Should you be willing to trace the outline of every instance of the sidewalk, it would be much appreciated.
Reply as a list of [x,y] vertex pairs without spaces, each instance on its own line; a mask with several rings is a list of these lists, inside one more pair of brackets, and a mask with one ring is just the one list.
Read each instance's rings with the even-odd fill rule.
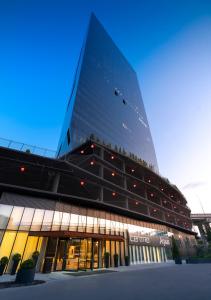
[[[154,269],[161,268],[170,267],[174,265],[174,261],[169,261],[165,263],[149,263],[139,264],[127,266],[120,266],[117,268],[111,268],[107,269],[110,270],[118,272],[122,272],[135,271],[149,269]],[[40,273],[36,273],[35,278],[37,280],[43,280],[47,282],[49,281],[62,280],[67,280],[72,279],[77,277],[73,276],[68,276],[64,273],[66,273],[70,274],[72,272],[66,271],[60,271],[58,272],[54,272],[47,274]],[[15,280],[16,275],[12,275],[6,274],[2,276],[0,276],[0,282],[4,282],[13,281]],[[101,269],[96,269],[92,271],[97,273],[96,274],[95,276],[102,275],[96,272],[97,271]],[[82,277],[86,277],[91,276],[87,274],[87,276],[85,275]],[[85,271],[80,271],[78,272],[82,272],[86,273]]]

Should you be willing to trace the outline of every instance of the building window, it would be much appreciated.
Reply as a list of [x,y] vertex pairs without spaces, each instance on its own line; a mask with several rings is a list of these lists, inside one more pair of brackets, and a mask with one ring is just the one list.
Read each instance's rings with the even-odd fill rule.
[[67,140],[69,146],[70,143],[70,132],[68,128],[67,135]]

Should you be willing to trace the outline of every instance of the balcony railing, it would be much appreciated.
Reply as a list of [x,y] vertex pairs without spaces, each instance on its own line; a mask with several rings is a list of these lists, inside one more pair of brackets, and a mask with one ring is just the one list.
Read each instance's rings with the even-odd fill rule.
[[43,148],[36,146],[30,145],[23,143],[10,140],[4,138],[0,138],[0,147],[9,148],[15,150],[29,153],[42,156],[51,158],[55,158],[56,154],[56,151],[45,148]]

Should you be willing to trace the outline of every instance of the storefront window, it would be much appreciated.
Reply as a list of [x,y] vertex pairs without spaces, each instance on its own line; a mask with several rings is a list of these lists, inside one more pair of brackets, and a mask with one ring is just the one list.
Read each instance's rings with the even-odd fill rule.
[[94,218],[92,217],[87,217],[87,225],[86,232],[92,233],[93,232],[93,228]]
[[61,230],[68,230],[69,225],[70,221],[70,214],[69,213],[65,213],[64,211],[62,218]]
[[19,232],[16,237],[11,253],[10,262],[7,269],[7,272],[10,272],[12,265],[12,258],[14,254],[19,253],[22,257],[25,246],[28,235],[28,233],[23,232]]
[[78,225],[78,220],[79,216],[75,214],[71,214],[70,225],[70,226],[69,230],[72,231],[77,231]]
[[32,258],[32,256],[33,252],[37,250],[37,246],[39,237],[33,236],[29,236],[27,240],[27,241],[23,257],[23,261],[27,260],[28,259]]
[[54,212],[49,210],[46,210],[44,216],[42,227],[42,229],[40,230],[45,231],[50,231],[51,229],[52,222],[53,218]]
[[10,218],[7,228],[7,229],[16,230],[17,230],[20,224],[21,219],[23,214],[24,208],[22,207],[14,207],[11,215]]
[[29,230],[31,224],[35,209],[31,208],[25,208],[24,211],[21,221],[20,227],[19,230]]
[[62,220],[62,212],[55,211],[53,219],[52,231],[57,231],[61,228],[60,227]]
[[0,204],[0,229],[6,229],[9,219],[10,215],[12,211],[13,207],[8,205],[4,205]]
[[13,245],[16,235],[16,231],[6,231],[4,235],[2,243],[0,249],[0,258],[4,256],[7,256],[9,258]]
[[45,211],[41,209],[35,209],[35,213],[34,214],[32,223],[31,228],[30,230],[33,231],[39,231],[41,228],[42,223],[44,215],[44,213]]

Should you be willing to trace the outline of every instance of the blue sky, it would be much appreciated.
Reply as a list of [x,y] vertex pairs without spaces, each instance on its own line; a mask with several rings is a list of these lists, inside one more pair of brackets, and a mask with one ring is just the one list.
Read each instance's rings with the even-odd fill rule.
[[0,34],[1,38],[0,53],[0,137],[11,139],[47,148],[56,149],[80,49],[85,35],[90,14],[93,11],[102,23],[117,45],[128,59],[137,72],[156,150],[160,172],[178,186],[187,197],[190,207],[195,211],[202,212],[200,201],[205,211],[211,212],[211,140],[210,136],[211,126],[211,1],[199,0],[151,0],[143,1],[127,0],[97,1],[85,0],[48,0],[0,0]]

